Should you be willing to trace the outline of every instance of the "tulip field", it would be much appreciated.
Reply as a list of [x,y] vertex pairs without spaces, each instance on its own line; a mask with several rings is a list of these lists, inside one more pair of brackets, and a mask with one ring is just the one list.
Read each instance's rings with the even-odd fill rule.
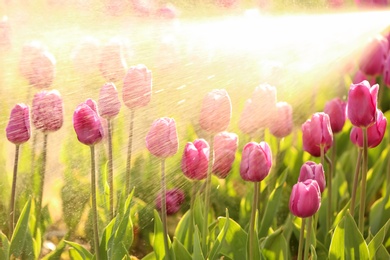
[[105,0],[67,1],[45,0],[32,1],[11,0],[0,2],[0,128],[3,132],[0,141],[0,259],[150,260],[277,259],[390,259],[390,51],[390,4],[386,1],[282,1],[208,0],[203,1]]

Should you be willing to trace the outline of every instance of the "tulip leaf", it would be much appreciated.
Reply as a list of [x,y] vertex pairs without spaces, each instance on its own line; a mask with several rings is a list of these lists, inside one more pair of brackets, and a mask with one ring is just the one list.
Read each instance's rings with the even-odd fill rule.
[[109,243],[113,243],[111,242],[113,239],[113,235],[112,235],[114,227],[115,222],[117,222],[117,217],[114,217],[110,222],[104,229],[102,235],[99,247],[99,250],[100,256],[106,256],[111,254],[112,252],[108,249],[110,248]]
[[[194,207],[194,225],[197,226],[201,233],[203,230],[204,221],[203,208],[203,204],[201,199],[199,195],[195,198]],[[201,237],[206,234],[200,234],[201,236]]]
[[262,244],[262,254],[265,258],[266,259],[288,259],[288,245],[281,228],[280,228],[273,233],[267,237],[265,239]]
[[146,256],[141,259],[143,260],[156,260],[156,256],[154,252],[152,252],[146,255]]
[[175,238],[174,237],[173,244],[173,251],[174,249],[176,259],[185,260],[190,260],[192,259],[190,254],[181,242]]
[[72,247],[70,251],[72,256],[71,259],[73,259],[92,260],[93,256],[89,251],[79,244],[74,242],[69,241],[65,241],[65,243]]
[[203,260],[205,259],[203,254],[200,239],[199,233],[199,229],[196,225],[195,227],[194,238],[194,250],[192,259],[195,260]]
[[390,218],[390,192],[386,192],[386,193],[385,197],[383,197],[377,200],[371,207],[369,218],[369,222],[371,233],[376,234],[383,225],[385,225],[386,221]]
[[345,233],[344,224],[345,219],[343,218],[336,227],[333,234],[329,250],[329,259],[332,260],[343,260],[345,259],[344,248],[344,237]]
[[9,251],[9,256],[18,257],[22,255],[27,237],[27,232],[29,232],[28,228],[30,212],[31,208],[31,199],[29,199],[23,209],[15,227],[15,229],[11,239]]
[[162,260],[166,259],[166,254],[167,254],[171,255],[170,259],[173,259],[171,249],[172,251],[170,239],[168,235],[168,242],[169,252],[166,252],[164,244],[164,238],[163,225],[158,212],[154,209],[154,236],[153,247],[156,255],[156,259],[158,260]]
[[176,228],[175,233],[175,237],[187,250],[191,250],[192,252],[192,243],[190,237],[194,235],[190,233],[190,225],[193,225],[191,213],[192,213],[191,209],[189,209],[181,218]]
[[226,234],[228,230],[230,222],[229,221],[229,214],[227,208],[226,210],[226,220],[224,221],[225,223],[223,226],[223,227],[219,233],[210,251],[208,260],[209,259],[217,259],[219,253],[222,247],[223,241],[225,240]]
[[373,256],[377,253],[375,252],[379,249],[383,242],[385,238],[387,233],[390,226],[390,219],[388,219],[388,221],[386,223],[372,239],[368,245],[368,248],[370,253],[371,259],[375,259],[374,258]]
[[376,252],[374,260],[375,259],[390,259],[390,255],[385,246],[384,245],[380,245],[377,251]]
[[10,244],[5,234],[0,231],[0,259],[7,259],[9,254],[9,250]]
[[316,251],[314,246],[312,245],[310,246],[311,256],[311,260],[317,260],[318,259]]
[[247,234],[241,227],[238,223],[231,219],[228,219],[224,217],[220,217],[218,222],[220,230],[225,226],[225,222],[230,222],[221,248],[220,253],[232,259],[239,259],[246,254],[246,248]]

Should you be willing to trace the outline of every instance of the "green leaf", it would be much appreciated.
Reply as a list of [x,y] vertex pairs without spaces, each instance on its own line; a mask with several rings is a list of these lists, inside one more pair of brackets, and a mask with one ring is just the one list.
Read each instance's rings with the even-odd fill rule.
[[[56,260],[61,258],[61,254],[62,254],[66,246],[65,239],[62,239],[58,245],[57,245],[56,249],[47,255],[42,258],[41,260]],[[67,237],[67,236],[68,235],[64,236]]]
[[390,192],[387,192],[385,197],[383,197],[377,200],[372,206],[370,210],[369,219],[369,223],[371,232],[375,235],[383,225],[385,225],[386,221],[390,218]]
[[[157,260],[162,260],[166,259],[166,254],[170,254],[171,255],[171,259],[173,259],[172,255],[174,255],[170,252],[166,252],[164,244],[164,238],[163,225],[161,221],[160,217],[157,211],[155,209],[154,212],[154,237],[153,246],[156,257]],[[170,251],[171,249],[171,243],[169,237],[168,238],[168,245]]]
[[375,259],[390,259],[390,255],[385,246],[384,245],[380,245],[380,246],[376,252],[375,257]]
[[113,232],[114,225],[117,221],[117,216],[112,219],[108,225],[104,228],[100,243],[99,248],[99,255],[107,257],[111,255],[112,253],[110,249],[110,242],[112,245],[113,237],[114,239]]
[[[197,196],[195,199],[194,206],[194,225],[197,226],[201,233],[203,230],[204,220],[203,211],[204,207],[203,205],[203,201],[201,200],[201,196]],[[202,238],[202,236],[205,234],[200,234]]]
[[200,233],[198,228],[199,227],[195,226],[194,239],[194,245],[193,260],[203,260],[205,259],[203,255],[200,239],[199,233]]
[[317,254],[315,249],[313,245],[310,246],[311,256],[311,260],[317,260]]
[[152,252],[150,253],[141,259],[144,260],[156,260],[157,259],[155,254],[156,253]]
[[344,246],[344,236],[345,232],[344,227],[344,218],[343,218],[336,227],[333,234],[330,246],[329,253],[329,259],[332,260],[343,260],[345,259]]
[[75,260],[77,259],[88,260],[92,260],[93,256],[89,251],[79,244],[74,242],[68,241],[66,241],[64,242],[73,248],[71,255],[73,256],[71,258]]
[[0,230],[0,243],[1,241],[0,248],[0,259],[7,259],[9,254],[9,247],[10,245],[8,240],[5,234]]
[[226,234],[228,230],[230,222],[229,221],[229,214],[227,208],[226,210],[226,220],[224,221],[225,223],[223,227],[217,237],[210,251],[208,260],[209,259],[217,259],[219,253],[222,247],[223,241],[225,240]]
[[28,228],[28,223],[30,214],[31,206],[31,200],[30,198],[24,207],[16,225],[14,232],[12,236],[11,243],[10,242],[9,256],[20,257],[23,251],[27,236]]
[[373,238],[368,245],[368,248],[370,253],[371,259],[374,259],[374,254],[375,256],[376,252],[382,244],[385,238],[389,228],[390,224],[390,218],[386,223]]
[[176,259],[183,260],[190,260],[192,259],[190,254],[184,246],[178,239],[174,238],[173,243],[173,248],[175,255]]
[[219,228],[221,229],[225,226],[225,222],[229,222],[229,227],[226,233],[225,239],[222,244],[222,249],[221,247],[220,253],[231,259],[240,259],[246,255],[246,243],[248,235],[241,227],[238,223],[231,219],[227,219],[222,216],[219,220]]
[[175,232],[175,238],[186,248],[188,249],[193,246],[188,244],[190,241],[189,236],[193,236],[193,234],[189,234],[190,226],[191,225],[193,225],[193,223],[191,223],[191,209],[189,209],[181,218],[178,224],[177,225]]
[[262,252],[263,256],[267,259],[288,259],[288,245],[281,228],[280,228],[266,238],[262,244]]

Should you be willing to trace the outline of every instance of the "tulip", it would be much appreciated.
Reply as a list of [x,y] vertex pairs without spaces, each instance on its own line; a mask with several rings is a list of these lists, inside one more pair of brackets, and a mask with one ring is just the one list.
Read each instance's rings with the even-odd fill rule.
[[0,22],[0,47],[7,47],[11,45],[11,27],[7,16],[3,16],[2,20]]
[[169,20],[174,19],[178,17],[179,13],[176,7],[171,4],[166,4],[166,5],[161,7],[156,10],[156,17],[163,19]]
[[47,88],[51,86],[54,80],[55,74],[55,68],[56,62],[54,57],[50,52],[44,51],[31,60],[31,73],[28,78],[29,84],[33,86],[41,89],[43,88]]
[[146,137],[146,146],[150,153],[157,157],[164,158],[170,157],[177,153],[178,147],[178,139],[175,120],[172,118],[163,117],[154,121]]
[[119,100],[118,96],[118,92],[114,84],[115,83],[105,83],[100,90],[100,92],[98,102],[98,106],[100,115],[105,118],[111,118],[115,117],[119,113],[121,106],[120,100]]
[[195,180],[201,180],[206,178],[207,174],[209,159],[210,148],[207,142],[203,139],[198,139],[193,142],[194,143],[188,142],[185,147],[184,152],[181,163],[181,167],[184,175],[190,179]]
[[389,46],[388,39],[378,34],[378,36],[369,40],[369,41],[363,50],[363,52],[359,62],[359,67],[361,71],[367,75],[372,76],[377,76],[381,74],[383,70],[383,64],[386,58]]
[[138,64],[140,65],[130,67],[130,69],[128,70],[124,79],[123,89],[122,91],[124,104],[130,109],[134,109],[136,108],[143,107],[149,104],[151,98],[152,84],[152,78],[151,71],[147,69],[146,65]]
[[[381,110],[377,109],[377,116],[376,114],[377,119],[375,123],[369,127],[367,129],[368,144],[368,148],[373,148],[379,145],[383,139],[386,129],[387,124],[387,120],[386,118],[383,114]],[[357,127],[353,127],[350,134],[350,138],[352,142],[353,143],[361,148],[363,148],[363,134],[362,129]]]
[[291,133],[293,128],[292,107],[288,103],[284,102],[278,102],[276,105],[275,115],[274,116],[269,127],[270,133],[276,137],[281,138],[288,136]]
[[44,132],[58,131],[62,127],[63,123],[63,102],[62,98],[60,94],[57,90],[53,90],[49,91],[41,91],[36,94],[35,95],[32,102],[32,121],[35,128],[41,130]]
[[299,182],[293,186],[289,202],[289,208],[292,214],[298,217],[304,218],[312,216],[319,210],[321,203],[321,197],[320,188],[316,180],[308,179],[303,182]]
[[341,131],[345,123],[346,119],[346,102],[341,100],[340,98],[336,98],[329,101],[325,104],[324,112],[329,115],[331,128],[333,133],[337,133]]
[[311,119],[309,119],[302,125],[302,129],[303,149],[309,153],[313,156],[318,157],[321,155],[321,151],[320,147],[323,146],[324,150],[324,154],[330,148],[333,142],[333,135],[330,124],[330,120],[328,115],[322,112],[316,113],[312,115]]
[[99,68],[102,75],[107,81],[117,81],[122,80],[124,76],[127,68],[127,65],[124,57],[123,48],[123,44],[119,40],[113,39],[107,44],[103,47],[100,53],[100,57]]
[[365,80],[369,81],[370,85],[376,84],[375,83],[375,78],[366,76],[361,70],[358,70],[355,74],[352,80],[352,83],[356,84],[361,82]]
[[321,193],[323,192],[326,186],[326,183],[324,169],[322,164],[316,164],[315,162],[309,161],[305,163],[301,166],[300,173],[298,180],[298,182],[303,182],[306,180],[311,179],[317,181]]
[[241,114],[238,125],[240,130],[244,133],[250,135],[251,135],[255,134],[258,129],[259,131],[259,129],[254,120],[254,106],[252,100],[253,99],[248,99],[245,103],[244,108]]
[[348,97],[347,111],[347,115],[353,125],[357,127],[367,127],[373,124],[376,120],[377,99],[379,87],[378,83],[372,86],[371,87],[368,81],[363,81],[357,84],[351,84]]
[[81,74],[90,74],[98,70],[99,65],[100,49],[100,45],[98,41],[94,38],[88,37],[81,42],[73,51],[72,56],[73,66],[75,71]]
[[243,149],[241,162],[240,167],[240,174],[243,180],[247,181],[256,182],[260,182],[268,175],[271,168],[272,162],[272,154],[269,146],[266,142],[254,143],[256,142],[247,143]]
[[74,112],[73,117],[73,123],[74,129],[77,135],[78,140],[83,144],[91,146],[101,141],[103,137],[103,128],[99,117],[97,113],[87,104],[84,102],[79,104]]
[[20,62],[19,67],[20,72],[23,77],[28,80],[32,77],[34,69],[32,65],[32,61],[39,57],[43,52],[47,51],[47,48],[41,42],[37,41],[33,41],[24,45],[22,49],[21,58]]
[[10,116],[8,124],[6,128],[6,135],[8,140],[13,143],[17,145],[21,144],[29,140],[31,135],[30,125],[29,108],[26,104],[21,103],[16,105],[12,110]]
[[[183,204],[185,197],[184,192],[181,190],[177,188],[169,190],[166,191],[166,209],[167,215],[172,215],[176,213],[180,210],[180,206]],[[161,193],[157,196],[156,201],[156,207],[160,212],[161,210]]]
[[384,84],[388,87],[390,87],[390,56],[389,54],[384,64],[383,73],[383,80]]
[[226,178],[232,167],[233,161],[234,163],[236,151],[238,147],[238,136],[234,133],[222,132],[214,136],[214,148],[215,158],[213,166],[213,172],[217,177],[222,178]]
[[210,92],[204,97],[200,114],[199,124],[202,129],[208,132],[215,134],[226,130],[230,122],[231,118],[232,111],[231,102],[230,98],[226,90],[222,89],[215,89]]

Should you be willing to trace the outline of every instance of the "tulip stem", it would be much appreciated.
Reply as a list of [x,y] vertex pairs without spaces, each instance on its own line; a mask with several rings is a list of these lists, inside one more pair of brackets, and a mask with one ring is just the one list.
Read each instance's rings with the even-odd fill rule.
[[39,179],[38,195],[37,202],[37,209],[36,207],[37,212],[36,223],[34,232],[34,236],[35,238],[37,234],[37,230],[41,223],[41,216],[42,204],[44,187],[45,175],[46,170],[47,150],[47,146],[48,134],[44,132],[43,146],[42,157],[41,173],[38,175]]
[[98,218],[96,196],[96,179],[95,174],[96,176],[95,161],[95,146],[91,144],[90,148],[91,152],[91,186],[92,206],[92,210],[94,241],[94,247],[96,258],[98,260],[100,259],[99,250],[99,243],[98,222]]
[[252,205],[251,216],[249,232],[249,260],[255,260],[253,252],[256,245],[255,242],[258,239],[254,239],[257,234],[255,231],[256,213],[258,207],[260,187],[260,182],[254,182],[253,199]]
[[[329,183],[331,183],[331,178],[330,174],[328,173],[327,183],[328,199],[327,213],[326,224],[326,230],[329,230],[330,228],[331,219],[332,209],[332,203],[331,199],[332,195],[332,188],[331,184],[329,186]],[[325,170],[325,158],[324,145],[320,145],[320,149],[321,163]]]
[[308,219],[306,233],[306,238],[304,254],[304,260],[307,260],[308,258],[309,247],[311,246],[311,237],[312,221],[312,217],[311,215]]
[[166,258],[163,259],[170,259],[169,247],[168,240],[167,219],[166,202],[166,189],[165,170],[165,159],[162,159],[161,162],[161,214],[163,229],[164,242],[164,246],[166,254],[165,253]]
[[[332,165],[330,169],[331,171],[331,176],[333,179],[333,174],[335,173],[336,163],[337,148],[336,145],[336,138],[334,134],[333,138],[333,142],[331,150],[331,159]],[[338,196],[335,197],[336,201],[333,202],[336,206],[338,202]]]
[[194,211],[193,213],[194,207],[194,203],[197,191],[198,183],[199,182],[194,181],[192,187],[192,194],[190,204],[190,223],[188,231],[188,242],[189,248],[187,249],[191,250],[188,252],[192,253],[192,250],[191,245],[193,245],[193,239],[194,221]]
[[355,171],[353,184],[351,202],[350,207],[350,211],[352,218],[354,215],[355,207],[357,188],[358,186],[360,169],[362,157],[362,149],[359,148],[358,151],[358,157],[357,159]]
[[328,226],[330,229],[330,224],[332,223],[333,219],[332,200],[332,190],[333,164],[331,159],[326,155],[325,154],[325,159],[328,164],[328,180],[327,184],[329,193],[328,207],[329,221],[329,226]]
[[115,214],[114,209],[114,189],[113,170],[113,160],[112,141],[112,122],[110,118],[107,120],[108,136],[108,180],[110,192],[110,219],[114,219],[113,218]]
[[302,260],[302,255],[304,239],[304,235],[306,220],[306,218],[302,218],[301,224],[300,235],[299,241],[298,254],[297,260]]
[[363,234],[364,230],[364,216],[365,210],[366,182],[368,167],[368,147],[367,128],[365,127],[362,128],[363,134],[363,165],[361,183],[360,205],[359,212],[359,229],[362,234]]
[[130,123],[129,135],[128,144],[127,162],[126,169],[126,195],[130,194],[130,187],[131,169],[132,150],[133,135],[134,119],[135,110],[131,108]]
[[210,139],[209,144],[210,148],[209,152],[209,156],[208,169],[206,181],[205,196],[205,203],[204,220],[202,234],[202,246],[203,252],[206,256],[207,250],[207,246],[208,226],[208,218],[210,203],[210,199],[212,170],[214,157],[214,135],[210,135]]
[[15,158],[13,172],[13,177],[11,195],[10,205],[10,209],[9,232],[9,237],[11,240],[13,232],[13,231],[15,224],[15,198],[16,190],[17,174],[18,168],[19,152],[20,148],[19,150],[20,145],[18,144],[16,144],[15,151]]

